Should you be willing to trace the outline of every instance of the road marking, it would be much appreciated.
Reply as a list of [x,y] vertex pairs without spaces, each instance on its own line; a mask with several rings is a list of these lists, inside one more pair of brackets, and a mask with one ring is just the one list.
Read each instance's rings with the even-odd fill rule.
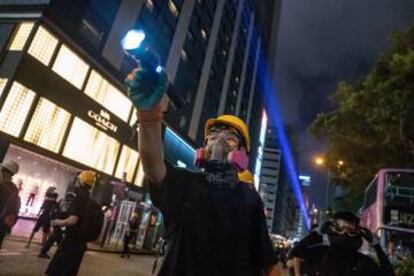
[[22,253],[16,252],[0,252],[0,255],[22,255]]

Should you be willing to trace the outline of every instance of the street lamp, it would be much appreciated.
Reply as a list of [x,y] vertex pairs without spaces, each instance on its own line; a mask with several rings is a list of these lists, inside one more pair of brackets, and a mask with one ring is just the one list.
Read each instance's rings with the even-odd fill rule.
[[[326,182],[325,197],[324,202],[325,212],[328,208],[329,196],[330,192],[331,180],[330,182],[331,176],[331,171],[328,164],[325,161],[325,159],[319,156],[317,157],[315,157],[314,160],[315,164],[320,167],[323,166],[325,167],[327,171]],[[343,160],[339,159],[336,163],[336,168],[338,168],[338,169],[346,163]]]
[[316,157],[314,161],[315,161],[316,165],[320,166],[324,164],[325,162],[325,160],[321,157]]

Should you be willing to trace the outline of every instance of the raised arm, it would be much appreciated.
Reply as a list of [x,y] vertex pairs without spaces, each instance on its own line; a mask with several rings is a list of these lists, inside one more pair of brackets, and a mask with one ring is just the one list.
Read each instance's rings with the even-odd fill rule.
[[160,102],[165,93],[167,82],[167,75],[163,72],[159,73],[151,72],[147,68],[139,67],[129,74],[125,82],[131,100],[134,104],[138,111],[137,115],[139,123],[138,142],[138,147],[145,175],[155,184],[160,184],[166,175],[166,168],[163,159],[163,146],[161,136],[161,130],[162,114]]

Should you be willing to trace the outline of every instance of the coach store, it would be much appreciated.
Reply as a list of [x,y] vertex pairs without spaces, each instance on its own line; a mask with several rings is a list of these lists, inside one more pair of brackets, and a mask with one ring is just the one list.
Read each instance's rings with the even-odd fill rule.
[[20,165],[20,170],[14,179],[22,199],[21,216],[31,216],[36,215],[43,200],[46,189],[51,186],[55,186],[62,197],[79,171],[85,169],[93,169],[99,172],[100,180],[93,193],[98,202],[103,203],[110,201],[112,191],[111,182],[124,180],[129,188],[139,193],[143,192],[142,183],[143,173],[139,166],[139,154],[136,148],[137,142],[133,135],[131,126],[136,120],[134,109],[131,102],[122,91],[122,84],[100,67],[92,62],[92,58],[78,54],[75,46],[69,46],[70,42],[64,42],[47,27],[37,22],[27,21],[9,25],[9,30],[2,29],[8,40],[4,47],[0,43],[0,157],[5,160],[16,160]]

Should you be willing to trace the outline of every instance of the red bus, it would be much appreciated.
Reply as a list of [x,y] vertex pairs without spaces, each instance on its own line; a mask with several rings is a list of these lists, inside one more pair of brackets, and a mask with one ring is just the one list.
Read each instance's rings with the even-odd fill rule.
[[365,191],[363,204],[360,210],[361,224],[366,227],[379,236],[381,244],[388,254],[398,254],[402,256],[412,255],[414,251],[414,170],[408,169],[381,169],[367,187]]

